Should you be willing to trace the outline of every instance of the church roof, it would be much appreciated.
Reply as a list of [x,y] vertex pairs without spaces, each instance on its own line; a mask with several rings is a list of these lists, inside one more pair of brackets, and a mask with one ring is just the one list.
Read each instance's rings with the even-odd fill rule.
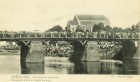
[[105,21],[109,21],[105,16],[101,15],[76,15],[77,19],[80,20],[94,20],[99,21],[100,20]]
[[68,23],[70,25],[77,25],[77,22],[72,20],[69,20]]
[[92,25],[97,24],[95,21],[79,21],[81,25]]

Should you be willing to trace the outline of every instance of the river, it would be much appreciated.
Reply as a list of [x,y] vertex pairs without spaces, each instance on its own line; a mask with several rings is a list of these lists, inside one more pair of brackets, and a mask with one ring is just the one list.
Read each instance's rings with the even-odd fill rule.
[[[139,60],[126,60],[122,61],[110,60],[102,60],[98,62],[90,62],[78,61],[73,63],[73,62],[68,61],[68,58],[62,57],[45,57],[45,61],[44,63],[20,63],[20,59],[19,55],[0,55],[0,74],[131,74],[138,75],[139,73],[140,68],[139,67]],[[20,65],[22,64],[22,66]]]

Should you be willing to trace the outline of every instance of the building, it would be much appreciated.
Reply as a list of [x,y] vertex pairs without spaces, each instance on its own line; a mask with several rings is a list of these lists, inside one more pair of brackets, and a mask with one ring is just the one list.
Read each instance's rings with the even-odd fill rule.
[[103,26],[110,25],[110,22],[105,16],[101,15],[77,15],[75,16],[74,16],[73,20],[69,20],[67,24],[67,31],[75,32],[77,29],[80,30],[87,31],[87,30],[91,32],[93,28],[94,25],[97,24],[102,23],[105,25]]

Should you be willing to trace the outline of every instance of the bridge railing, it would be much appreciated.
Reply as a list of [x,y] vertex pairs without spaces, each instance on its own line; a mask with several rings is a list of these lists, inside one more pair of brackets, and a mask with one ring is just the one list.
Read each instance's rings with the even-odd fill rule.
[[121,32],[115,33],[105,32],[101,33],[103,32],[51,32],[37,33],[19,33],[13,32],[11,33],[0,33],[0,38],[12,38],[10,39],[19,38],[116,38],[125,39],[132,38],[136,38],[140,39],[140,33],[131,33]]

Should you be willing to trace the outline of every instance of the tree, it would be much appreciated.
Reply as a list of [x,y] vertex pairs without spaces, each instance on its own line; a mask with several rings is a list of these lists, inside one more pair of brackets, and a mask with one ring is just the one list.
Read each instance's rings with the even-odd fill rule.
[[66,25],[65,30],[68,31],[68,27]]
[[118,31],[121,32],[123,31],[121,26],[120,28],[119,26]]
[[132,30],[130,28],[127,28],[123,29],[123,32],[130,32]]
[[131,31],[135,31],[135,26],[133,24],[131,27]]
[[99,23],[98,26],[99,30],[104,30],[104,24],[103,23]]
[[114,27],[113,30],[113,32],[122,32],[123,31],[121,27]]
[[100,24],[96,24],[93,26],[93,30],[91,30],[95,32],[101,30],[105,30],[104,24],[102,23],[98,23]]
[[96,23],[93,27],[93,30],[91,31],[95,32],[99,30],[98,25]]
[[104,27],[104,31],[111,32],[112,32],[112,28],[111,27],[107,25],[107,26]]
[[114,27],[113,30],[113,32],[118,32],[118,27]]
[[140,27],[136,26],[135,30],[137,31],[135,32],[140,32]]
[[63,28],[59,25],[57,25],[53,27],[46,31],[63,31]]

